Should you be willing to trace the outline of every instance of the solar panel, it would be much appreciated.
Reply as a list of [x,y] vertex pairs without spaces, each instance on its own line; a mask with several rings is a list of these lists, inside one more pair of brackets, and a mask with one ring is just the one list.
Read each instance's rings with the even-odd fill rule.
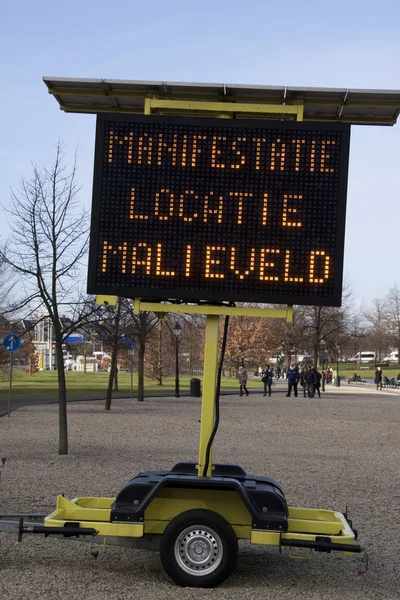
[[[215,83],[188,83],[153,81],[138,81],[103,79],[87,79],[43,77],[49,91],[59,103],[61,109],[67,112],[88,113],[114,112],[136,114],[143,114],[146,98],[192,101],[202,101],[236,103],[292,105],[302,104],[304,108],[304,121],[346,122],[351,124],[372,125],[395,125],[400,111],[400,90],[369,90],[341,88],[320,88],[246,85]],[[178,114],[171,108],[155,109],[152,114]],[[235,118],[260,118],[259,114],[238,112]],[[192,111],[194,115],[205,116],[203,111]]]

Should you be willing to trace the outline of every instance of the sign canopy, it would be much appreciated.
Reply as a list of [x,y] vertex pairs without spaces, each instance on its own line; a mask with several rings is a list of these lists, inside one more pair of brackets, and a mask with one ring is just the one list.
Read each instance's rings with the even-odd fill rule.
[[[317,88],[303,87],[245,85],[217,83],[184,83],[153,81],[135,81],[104,79],[91,79],[44,77],[49,93],[53,95],[59,103],[61,109],[67,112],[88,113],[110,112],[143,114],[146,100],[150,98],[159,100],[154,102],[153,113],[172,114],[179,114],[179,106],[169,106],[168,100],[187,102],[192,103],[191,112],[201,115],[207,114],[197,101],[225,103],[271,104],[280,105],[302,105],[304,109],[303,121],[324,121],[368,125],[395,125],[400,111],[400,90],[376,90],[344,88]],[[259,110],[236,113],[236,118],[259,117],[263,110],[261,105]]]
[[113,294],[126,297],[173,298],[188,300],[230,300],[251,302],[340,305],[342,280],[345,212],[350,129],[349,125],[274,121],[180,118],[176,117],[99,115],[97,124],[88,293]]

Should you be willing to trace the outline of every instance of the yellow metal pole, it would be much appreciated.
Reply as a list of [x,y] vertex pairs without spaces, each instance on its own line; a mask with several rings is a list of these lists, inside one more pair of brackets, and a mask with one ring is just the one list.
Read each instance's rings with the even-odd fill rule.
[[[198,475],[202,477],[205,464],[207,446],[213,429],[215,414],[215,395],[217,372],[218,350],[219,324],[219,316],[215,315],[207,315],[203,381],[200,434],[199,452]],[[208,466],[206,476],[212,476],[212,449],[211,447]]]

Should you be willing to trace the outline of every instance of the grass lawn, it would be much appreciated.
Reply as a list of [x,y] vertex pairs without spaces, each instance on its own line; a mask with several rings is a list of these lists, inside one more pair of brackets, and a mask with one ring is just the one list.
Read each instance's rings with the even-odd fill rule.
[[[57,371],[40,371],[30,376],[20,371],[14,371],[13,378],[13,389],[12,393],[14,397],[36,396],[56,396],[58,392]],[[105,394],[108,383],[108,372],[90,373],[66,371],[67,390],[68,396]],[[162,387],[153,379],[145,379],[145,391],[154,393],[161,392],[172,392],[175,388],[175,376],[165,377]],[[130,373],[124,372],[118,372],[119,392],[130,394]],[[223,377],[221,384],[222,389],[238,389],[238,384],[236,378]],[[0,397],[8,396],[8,374],[0,378]],[[191,375],[181,375],[180,380],[180,392],[189,391]],[[248,385],[249,389],[262,388],[260,379],[249,379]],[[134,372],[133,383],[134,395],[137,390],[137,374]]]
[[[58,392],[57,377],[57,371],[40,371],[30,376],[21,371],[14,371],[13,378],[13,397],[40,396],[57,396]],[[90,373],[66,371],[67,390],[68,396],[87,395],[98,395],[105,394],[108,383],[108,372]],[[162,387],[153,379],[145,379],[145,391],[153,393],[173,392],[175,388],[175,376],[165,377]],[[344,377],[351,377],[355,371],[363,378],[374,379],[375,369],[361,369],[353,365],[340,363],[339,368],[340,374]],[[119,392],[129,395],[130,391],[130,374],[126,372],[119,372],[118,376],[119,386]],[[238,389],[238,384],[236,378],[223,377],[221,387],[226,390]],[[0,380],[0,397],[8,397],[8,374],[3,374]],[[189,391],[191,375],[180,375],[180,392]],[[263,385],[259,379],[250,377],[248,381],[248,389],[262,389]],[[396,377],[400,369],[396,364],[396,367],[388,368],[383,368],[383,375],[389,377]],[[134,395],[137,390],[137,373],[134,373],[133,382]],[[336,364],[330,366],[335,370]]]
[[[339,372],[342,376],[351,377],[355,371],[359,375],[364,379],[374,379],[375,375],[375,369],[373,365],[364,365],[369,367],[368,369],[364,368],[360,368],[360,366],[351,364],[345,364],[339,363]],[[400,371],[399,365],[388,367],[382,367],[383,376],[387,376],[389,378],[397,378],[397,375]],[[332,362],[331,368],[336,371],[336,364]]]

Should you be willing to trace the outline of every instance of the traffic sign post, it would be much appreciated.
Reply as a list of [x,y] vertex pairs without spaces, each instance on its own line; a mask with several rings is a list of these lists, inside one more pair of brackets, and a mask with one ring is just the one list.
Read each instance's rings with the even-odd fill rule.
[[13,362],[13,353],[18,350],[21,344],[21,341],[19,336],[15,334],[8,334],[3,341],[3,345],[6,351],[10,352],[10,369],[9,384],[8,407],[8,418],[10,418],[11,401],[12,389],[12,384]]
[[9,386],[8,405],[8,418],[10,418],[11,401],[12,389],[12,383],[13,363],[13,353],[11,353],[10,358],[10,367]]

